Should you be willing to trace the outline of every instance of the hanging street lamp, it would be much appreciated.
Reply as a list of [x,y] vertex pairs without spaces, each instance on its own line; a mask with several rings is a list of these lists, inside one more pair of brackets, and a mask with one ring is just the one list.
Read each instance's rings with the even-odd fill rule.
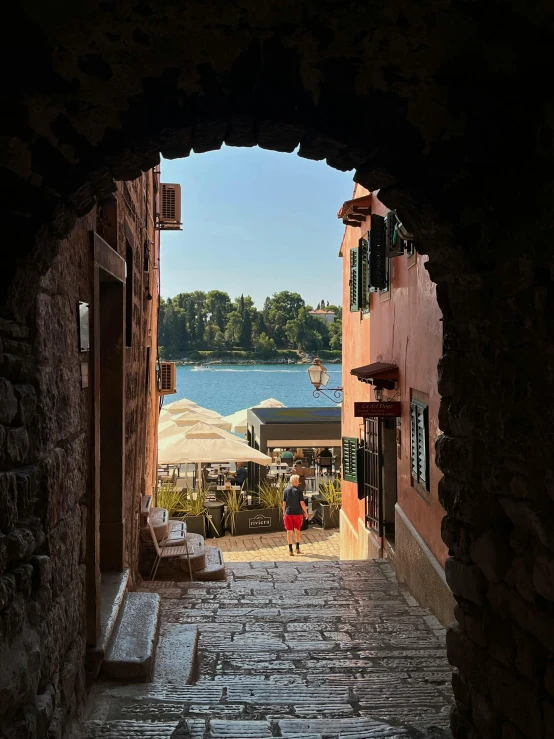
[[[340,403],[342,399],[343,387],[331,388],[327,387],[330,379],[326,367],[323,366],[319,358],[315,358],[313,365],[308,368],[308,372],[310,381],[314,387],[313,396],[318,399],[321,395],[336,403]],[[325,392],[322,388],[323,386],[327,391],[332,392],[334,397],[332,397]]]

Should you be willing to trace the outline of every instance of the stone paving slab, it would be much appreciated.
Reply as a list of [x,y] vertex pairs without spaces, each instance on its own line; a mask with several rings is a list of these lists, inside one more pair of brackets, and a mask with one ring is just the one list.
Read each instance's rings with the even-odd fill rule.
[[246,562],[261,566],[265,563],[287,562],[291,561],[312,562],[320,562],[328,560],[338,560],[340,553],[339,529],[325,530],[311,526],[306,532],[302,532],[301,555],[289,556],[285,532],[277,533],[239,536],[235,537],[228,535],[218,539],[206,539],[206,546],[213,546],[219,548],[223,555],[226,564]]
[[[199,678],[195,685],[184,685],[178,660],[160,660],[152,684],[95,683],[81,735],[85,739],[144,739],[158,736],[162,739],[265,739],[272,736],[290,739],[354,739],[447,737],[451,702],[450,669],[446,660],[443,630],[435,619],[417,605],[402,586],[397,585],[391,565],[382,559],[368,562],[277,562],[229,564],[226,583],[160,583],[162,635],[166,633],[178,644],[179,629],[199,628]],[[156,582],[144,589],[154,592]]]

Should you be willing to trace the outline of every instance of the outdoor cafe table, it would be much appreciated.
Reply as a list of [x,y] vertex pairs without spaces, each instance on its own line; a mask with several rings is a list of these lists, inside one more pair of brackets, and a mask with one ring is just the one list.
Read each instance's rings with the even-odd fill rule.
[[227,491],[232,490],[237,491],[241,490],[241,486],[237,485],[227,486],[223,485],[219,485],[217,486],[216,487],[217,491]]

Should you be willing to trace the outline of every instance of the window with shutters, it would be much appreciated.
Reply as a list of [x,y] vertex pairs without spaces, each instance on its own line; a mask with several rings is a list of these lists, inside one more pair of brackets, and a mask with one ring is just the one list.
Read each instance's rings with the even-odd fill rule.
[[[382,535],[382,471],[381,428],[380,418],[365,418],[364,423],[363,467],[363,496],[365,500],[365,519],[366,527],[374,531],[378,536]],[[360,498],[360,489],[358,495]]]
[[358,247],[350,249],[350,278],[349,282],[350,292],[350,311],[353,312],[360,310],[359,295],[359,248]]
[[380,288],[378,292],[382,294],[387,292],[390,290],[391,276],[391,260],[387,257],[385,260],[385,283],[384,287]]
[[386,243],[385,218],[381,216],[373,214],[370,219],[369,244],[369,269],[368,280],[370,289],[377,290],[387,289],[388,285],[388,258],[386,252]]
[[351,482],[358,482],[357,467],[358,445],[358,439],[351,437],[343,437],[342,442],[342,451],[343,473],[344,480]]
[[428,493],[429,489],[429,477],[428,406],[420,401],[412,400],[410,407],[411,419],[410,417],[411,433],[411,470],[412,484],[420,492]]
[[358,251],[359,287],[359,303],[360,307],[365,313],[369,312],[370,301],[370,297],[368,279],[369,265],[368,261],[369,249],[369,243],[367,239],[361,238],[359,241]]
[[395,211],[389,211],[385,218],[386,246],[386,255],[390,258],[401,256],[404,254],[404,242],[399,231],[400,222],[399,222]]

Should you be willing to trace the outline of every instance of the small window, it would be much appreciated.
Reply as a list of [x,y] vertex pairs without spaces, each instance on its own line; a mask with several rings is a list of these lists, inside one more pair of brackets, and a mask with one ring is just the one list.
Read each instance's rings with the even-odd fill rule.
[[360,309],[364,311],[364,313],[368,313],[370,308],[370,295],[368,278],[369,276],[369,241],[365,238],[361,238],[359,241],[358,251],[359,269],[358,282],[359,286],[358,290],[359,294],[359,303]]
[[429,478],[428,409],[428,405],[412,399],[410,408],[411,412],[411,468],[412,484],[417,487],[418,486],[429,492]]
[[358,247],[350,249],[350,277],[349,281],[350,295],[350,311],[355,312],[360,310],[359,287],[359,248]]
[[385,260],[385,283],[383,287],[379,289],[379,293],[382,294],[388,292],[390,289],[391,265],[391,260],[387,257]]
[[358,438],[344,437],[342,440],[342,453],[343,471],[344,479],[351,482],[358,482],[357,471]]
[[125,317],[126,347],[132,347],[133,307],[133,251],[131,246],[127,240],[126,245],[126,312]]
[[371,290],[375,292],[378,291],[388,289],[388,262],[385,226],[385,217],[373,214],[370,220],[371,227],[369,233],[369,267],[368,282]]

